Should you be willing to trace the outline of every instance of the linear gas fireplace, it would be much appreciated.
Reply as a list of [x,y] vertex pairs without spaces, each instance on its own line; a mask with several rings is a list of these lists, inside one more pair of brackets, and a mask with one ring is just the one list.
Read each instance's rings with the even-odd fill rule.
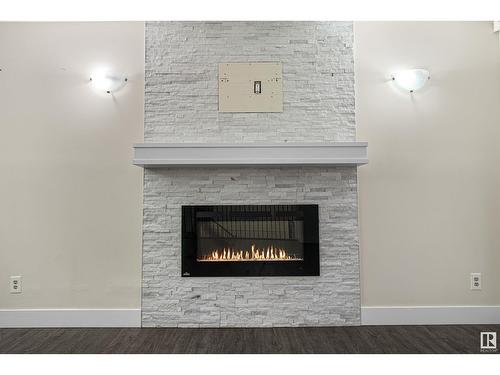
[[182,276],[295,276],[319,276],[319,266],[318,205],[214,205],[212,206],[182,206]]

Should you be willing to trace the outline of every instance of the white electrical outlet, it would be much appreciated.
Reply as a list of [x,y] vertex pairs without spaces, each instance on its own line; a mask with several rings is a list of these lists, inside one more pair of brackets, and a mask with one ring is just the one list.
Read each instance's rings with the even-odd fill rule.
[[481,290],[482,288],[482,277],[481,273],[471,273],[470,276],[470,284],[471,282],[470,289],[473,290]]
[[22,277],[20,276],[11,276],[10,279],[10,293],[13,294],[17,294],[22,293]]

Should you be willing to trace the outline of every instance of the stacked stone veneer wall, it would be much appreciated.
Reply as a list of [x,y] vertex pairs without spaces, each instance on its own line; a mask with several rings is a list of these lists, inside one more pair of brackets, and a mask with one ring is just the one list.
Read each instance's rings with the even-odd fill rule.
[[[254,326],[347,325],[360,324],[360,303],[356,167],[213,168],[181,168],[145,169],[144,182],[143,278],[142,326]],[[319,142],[355,140],[354,102],[353,43],[352,23],[344,22],[152,22],[146,26],[145,142]],[[275,204],[312,203],[319,204],[321,277],[194,278],[181,278],[181,205],[186,204],[242,204]],[[218,62],[281,61],[283,66],[284,113],[218,113]]]
[[[355,140],[353,51],[352,46],[353,40],[352,23],[288,22],[223,22],[216,23],[160,22],[146,24],[145,142],[238,142],[279,141],[350,141]],[[281,61],[283,66],[284,113],[218,113],[218,64],[225,62],[244,62],[249,61]]]

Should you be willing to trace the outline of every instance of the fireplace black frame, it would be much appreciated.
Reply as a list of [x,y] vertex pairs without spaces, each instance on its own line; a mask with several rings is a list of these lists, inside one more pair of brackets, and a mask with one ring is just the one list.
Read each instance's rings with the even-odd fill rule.
[[[300,215],[303,220],[303,245],[304,253],[303,260],[297,261],[266,261],[214,262],[197,262],[197,243],[196,222],[197,215],[217,215],[217,208],[223,205],[197,205],[195,206],[182,206],[182,268],[181,273],[182,277],[212,277],[281,276],[320,276],[319,245],[319,228],[318,205],[286,205],[293,206],[295,215]],[[274,205],[224,205],[224,207],[268,207]]]

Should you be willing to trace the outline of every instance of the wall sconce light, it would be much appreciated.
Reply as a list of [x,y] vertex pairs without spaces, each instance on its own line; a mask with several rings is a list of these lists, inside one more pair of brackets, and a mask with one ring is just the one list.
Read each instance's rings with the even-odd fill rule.
[[396,72],[392,75],[392,79],[397,85],[403,89],[412,93],[424,87],[426,83],[430,78],[430,72],[424,69],[408,69]]
[[93,86],[99,91],[104,91],[109,94],[118,91],[124,87],[128,81],[127,77],[114,73],[107,71],[98,71],[91,74],[90,80]]

